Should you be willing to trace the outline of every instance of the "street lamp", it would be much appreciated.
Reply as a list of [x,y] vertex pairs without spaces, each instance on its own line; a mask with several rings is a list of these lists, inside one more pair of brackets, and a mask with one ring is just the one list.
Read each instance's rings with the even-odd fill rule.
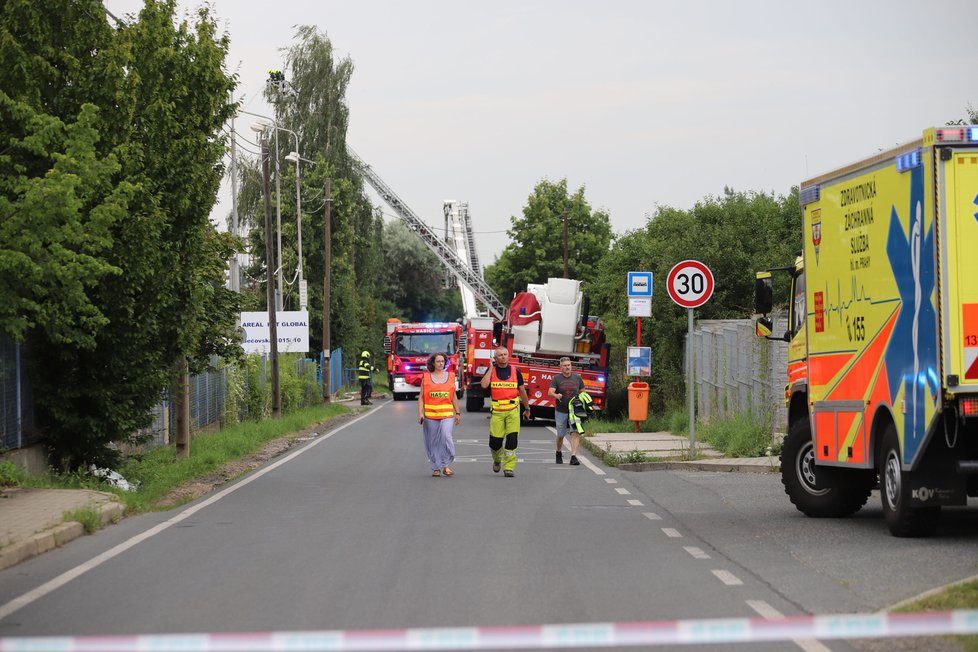
[[[284,291],[282,274],[281,217],[280,188],[280,169],[278,155],[278,136],[276,129],[275,134],[275,182],[276,208],[277,256],[279,265],[275,272],[277,283],[277,287],[275,299],[275,305],[277,310],[282,310],[283,291]],[[263,138],[268,125],[263,123],[255,122],[250,125],[251,129]]]
[[276,152],[275,161],[276,208],[277,240],[277,253],[280,267],[276,270],[277,280],[277,290],[276,305],[279,310],[283,309],[284,292],[282,258],[281,208],[280,193],[280,171],[278,153],[278,131],[285,131],[292,135],[295,141],[295,147],[298,152],[298,135],[292,130],[279,126],[274,119],[260,114],[241,110],[237,112],[259,118],[263,121],[251,123],[250,128],[258,134],[262,134],[269,128],[275,129],[275,148]]
[[289,153],[285,157],[286,160],[295,164],[296,168],[296,191],[297,213],[297,240],[298,262],[298,274],[300,305],[300,310],[305,310],[307,306],[307,293],[304,280],[303,269],[303,259],[301,217],[300,171],[300,163],[301,157],[297,150]]

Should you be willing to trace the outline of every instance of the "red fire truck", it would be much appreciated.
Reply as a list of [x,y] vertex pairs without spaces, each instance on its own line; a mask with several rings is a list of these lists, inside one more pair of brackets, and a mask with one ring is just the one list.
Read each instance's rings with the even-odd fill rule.
[[[553,419],[554,407],[548,395],[550,382],[559,369],[559,358],[566,356],[571,359],[574,371],[581,375],[596,409],[604,409],[606,402],[609,353],[602,320],[590,314],[578,280],[553,278],[542,284],[533,284],[515,298],[507,310],[483,277],[475,250],[474,234],[466,205],[450,200],[445,202],[446,234],[444,238],[414,213],[365,161],[348,147],[347,152],[358,165],[364,179],[440,260],[462,288],[466,323],[464,332],[460,324],[389,324],[385,343],[392,391],[395,399],[417,394],[427,354],[436,350],[447,351],[451,357],[450,368],[459,370],[459,397],[466,391],[466,411],[477,411],[483,409],[485,396],[479,382],[491,365],[493,348],[500,343],[511,352],[510,360],[522,373],[525,379],[533,416]],[[436,347],[413,355],[397,352],[418,351],[414,346],[398,345],[398,339],[412,334],[413,326],[444,338]],[[447,330],[458,328],[454,347],[450,346]],[[476,299],[485,305],[485,313],[476,312]],[[466,351],[460,367],[458,351]]]
[[436,353],[443,353],[448,355],[447,370],[456,373],[457,395],[462,397],[462,382],[459,371],[460,352],[464,349],[463,327],[459,322],[423,322],[405,323],[393,318],[387,322],[387,330],[384,340],[384,347],[387,359],[387,369],[390,389],[394,400],[402,400],[415,397],[420,393],[420,386],[429,355]]
[[499,343],[509,349],[511,362],[524,376],[533,417],[553,418],[554,403],[547,393],[552,379],[559,371],[559,360],[565,356],[571,359],[574,372],[582,376],[587,392],[592,396],[594,409],[602,410],[605,406],[607,389],[609,346],[605,340],[603,320],[589,315],[580,288],[581,281],[572,279],[552,278],[545,284],[532,284],[511,301],[505,322],[485,317],[470,318],[467,329],[464,379],[467,411],[479,411],[484,407],[485,394],[479,382],[490,366],[493,348]]

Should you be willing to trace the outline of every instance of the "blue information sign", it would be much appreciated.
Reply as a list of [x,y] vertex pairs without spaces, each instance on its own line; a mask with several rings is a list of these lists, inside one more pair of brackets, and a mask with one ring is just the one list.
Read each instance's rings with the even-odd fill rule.
[[651,297],[653,286],[653,272],[632,271],[634,272],[628,272],[628,297]]

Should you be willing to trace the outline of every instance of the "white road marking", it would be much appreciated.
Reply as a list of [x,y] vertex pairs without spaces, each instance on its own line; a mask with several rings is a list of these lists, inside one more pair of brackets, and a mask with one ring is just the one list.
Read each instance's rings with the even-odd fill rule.
[[650,520],[661,520],[661,517],[657,514],[653,512],[643,512],[643,515]]
[[618,482],[618,480],[613,478],[605,478],[605,482],[609,484],[617,484]]
[[615,488],[615,490],[618,494],[623,495],[631,495],[629,490],[625,488],[617,487],[619,488]]
[[187,508],[171,518],[123,542],[87,561],[63,573],[34,589],[0,606],[0,620],[63,586],[74,579],[110,560],[142,542],[174,526],[220,500],[315,447],[335,434],[383,408],[380,406],[340,426],[298,450],[248,476],[235,484],[224,489],[201,502]]
[[662,528],[663,533],[665,533],[668,537],[673,538],[682,538],[683,535],[677,530],[673,528]]
[[743,585],[742,581],[730,572],[726,570],[714,569],[711,572],[726,585],[730,586]]
[[[747,600],[746,603],[762,617],[769,620],[784,618],[782,614],[764,601],[760,600]],[[791,641],[807,652],[831,652],[831,650],[817,640],[809,639],[796,640]]]
[[629,499],[627,502],[632,506],[644,506],[641,500],[635,499]]
[[710,555],[706,553],[701,549],[697,547],[689,546],[684,546],[684,549],[696,559],[711,559]]

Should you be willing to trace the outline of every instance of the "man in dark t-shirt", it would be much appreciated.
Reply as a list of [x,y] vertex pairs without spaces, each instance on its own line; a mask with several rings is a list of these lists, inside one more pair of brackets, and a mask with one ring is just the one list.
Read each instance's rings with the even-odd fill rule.
[[[560,373],[555,375],[552,379],[548,394],[555,402],[556,448],[556,464],[563,464],[562,450],[564,437],[568,435],[569,415],[569,401],[584,390],[584,382],[580,375],[573,373],[571,360],[567,356],[560,359]],[[570,465],[580,465],[576,455],[579,444],[579,433],[574,429],[570,434],[570,446],[571,452]]]

